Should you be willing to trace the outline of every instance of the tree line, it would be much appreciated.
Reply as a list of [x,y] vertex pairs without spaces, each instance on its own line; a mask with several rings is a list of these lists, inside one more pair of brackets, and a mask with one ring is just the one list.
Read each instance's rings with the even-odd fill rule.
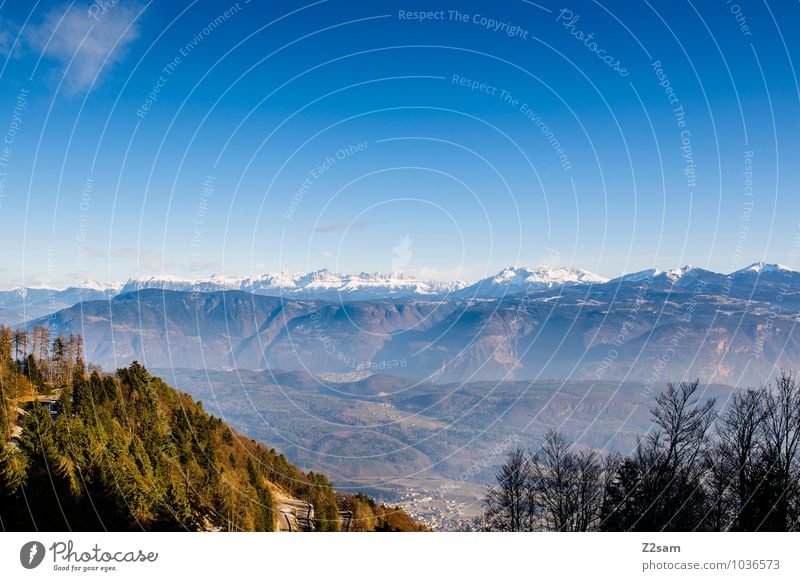
[[13,329],[7,326],[0,325],[0,373],[8,379],[10,374],[19,373],[26,381],[11,382],[10,386],[20,391],[6,394],[12,398],[28,395],[50,393],[53,389],[62,388],[70,383],[75,367],[84,363],[83,338],[78,335],[65,336],[59,333],[53,338],[49,329],[44,326],[36,326],[30,331],[23,329]]
[[496,475],[496,485],[488,487],[484,499],[483,529],[507,531],[800,531],[800,388],[793,373],[783,372],[770,387],[736,390],[720,411],[715,400],[701,400],[698,381],[670,384],[656,398],[651,414],[654,426],[646,435],[638,437],[633,452],[627,456],[580,448],[555,431],[547,433],[541,446],[536,451],[512,450]]

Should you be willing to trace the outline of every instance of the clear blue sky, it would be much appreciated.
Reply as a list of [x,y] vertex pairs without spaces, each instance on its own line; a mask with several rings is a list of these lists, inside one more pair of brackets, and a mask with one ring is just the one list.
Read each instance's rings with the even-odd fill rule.
[[[280,270],[403,271],[435,278],[476,278],[506,266],[557,263],[609,275],[651,267],[669,268],[689,263],[728,273],[758,259],[798,266],[800,98],[795,67],[800,61],[797,3],[672,2],[363,2],[336,0],[313,2],[97,2],[3,2],[0,8],[0,140],[0,216],[4,237],[0,283],[67,285],[91,277],[107,282],[150,273],[190,277]],[[435,11],[421,22],[413,12]]]

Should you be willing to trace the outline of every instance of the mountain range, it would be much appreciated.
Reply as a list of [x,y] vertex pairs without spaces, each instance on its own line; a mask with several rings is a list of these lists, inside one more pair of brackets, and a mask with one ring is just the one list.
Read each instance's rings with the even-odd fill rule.
[[311,292],[270,296],[237,290],[142,288],[100,300],[86,300],[27,325],[47,324],[55,332],[83,334],[88,359],[112,368],[136,359],[158,368],[301,370],[326,377],[352,379],[378,372],[433,382],[558,378],[563,379],[636,380],[651,384],[687,377],[737,385],[743,382],[764,382],[777,367],[800,368],[800,335],[794,331],[800,311],[800,273],[781,266],[757,263],[727,276],[691,266],[667,271],[644,271],[609,280],[571,269],[507,269],[495,276],[444,294],[387,296],[356,301],[356,294],[337,295],[337,300],[325,300]]
[[131,278],[125,283],[104,284],[94,280],[88,280],[79,285],[61,289],[45,287],[19,287],[0,292],[0,323],[12,324],[40,317],[83,301],[101,299],[145,289],[157,289],[190,292],[213,292],[235,290],[261,295],[333,301],[371,300],[397,298],[495,298],[569,286],[612,284],[650,280],[658,284],[683,284],[697,278],[723,284],[755,278],[774,278],[795,273],[787,267],[759,262],[726,275],[690,266],[664,271],[650,269],[610,279],[576,268],[544,266],[531,268],[521,267],[508,267],[497,273],[474,282],[425,280],[403,273],[374,273],[342,274],[323,269],[312,272],[281,272],[250,276],[213,275],[204,279],[189,279],[166,275]]
[[4,291],[0,291],[0,324],[15,325],[25,321],[41,317],[84,301],[107,299],[118,294],[119,288],[101,285],[90,284],[77,287],[70,287],[63,289],[55,289],[43,287],[19,287]]

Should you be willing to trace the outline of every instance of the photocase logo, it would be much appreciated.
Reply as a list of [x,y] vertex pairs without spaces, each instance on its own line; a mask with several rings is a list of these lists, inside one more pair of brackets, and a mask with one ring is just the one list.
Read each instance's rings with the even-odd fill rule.
[[411,248],[413,241],[408,234],[407,236],[402,237],[398,245],[393,248],[393,256],[391,270],[396,273],[402,273],[403,269],[408,265],[413,255]]
[[39,566],[42,562],[45,556],[45,548],[43,544],[37,541],[30,541],[23,545],[20,552],[20,561],[23,567],[27,569],[33,569]]

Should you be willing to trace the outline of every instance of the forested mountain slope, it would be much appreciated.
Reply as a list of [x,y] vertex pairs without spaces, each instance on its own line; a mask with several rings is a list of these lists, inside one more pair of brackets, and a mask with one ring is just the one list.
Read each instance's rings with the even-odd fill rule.
[[342,506],[365,517],[351,524],[351,530],[414,530],[420,527],[401,511],[383,507],[357,496],[337,495],[325,475],[300,471],[276,451],[238,434],[218,418],[205,412],[201,403],[173,389],[136,362],[111,374],[85,368],[80,338],[57,336],[51,344],[41,328],[32,335],[0,328],[0,530],[194,530],[269,531],[277,528],[281,516],[273,497],[297,499],[313,505],[313,530],[339,531]]

